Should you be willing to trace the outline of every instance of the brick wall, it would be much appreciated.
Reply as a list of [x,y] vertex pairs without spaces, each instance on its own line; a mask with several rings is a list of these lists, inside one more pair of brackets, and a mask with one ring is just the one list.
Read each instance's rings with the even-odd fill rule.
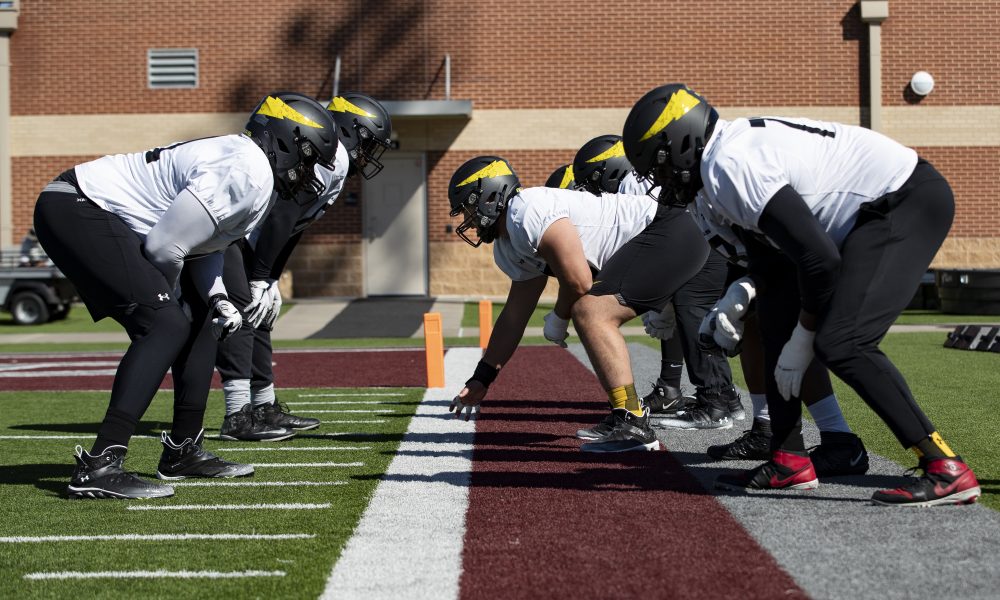
[[[249,110],[262,94],[278,89],[296,89],[325,98],[331,94],[334,57],[342,56],[340,90],[357,89],[384,99],[443,99],[444,92],[443,56],[452,55],[452,98],[472,99],[475,109],[576,108],[625,108],[652,86],[671,80],[686,81],[720,106],[862,107],[868,102],[867,26],[860,22],[856,0],[715,0],[684,4],[654,0],[564,3],[470,0],[332,0],[319,4],[302,0],[177,0],[167,3],[121,3],[86,0],[37,0],[23,3],[19,28],[11,39],[12,114],[51,115],[234,112]],[[913,104],[936,107],[993,105],[1000,85],[1000,10],[987,0],[890,0],[890,18],[883,25],[883,102],[891,106]],[[956,193],[958,211],[949,244],[965,239],[1000,246],[1000,204],[994,180],[1000,166],[1000,146],[933,147],[917,149],[947,176]],[[296,293],[358,290],[360,275],[319,275],[321,247],[328,246],[329,269],[361,274],[360,255],[346,248],[359,246],[362,224],[360,183],[354,180],[329,215],[306,233],[297,262]],[[448,245],[462,242],[445,228],[457,222],[447,216],[446,186],[455,167],[480,152],[440,151],[428,153],[428,212],[432,294],[448,286],[432,272],[450,259]],[[197,47],[200,52],[200,87],[193,90],[151,90],[146,87],[146,50],[159,47]],[[92,157],[14,157],[14,238],[29,225],[34,200],[42,186],[62,169]],[[576,148],[561,150],[494,151],[511,160],[526,186],[541,185],[554,167],[570,160]],[[934,93],[919,101],[904,90],[915,70],[929,70],[938,82]],[[347,193],[358,194],[358,204],[345,202]]]

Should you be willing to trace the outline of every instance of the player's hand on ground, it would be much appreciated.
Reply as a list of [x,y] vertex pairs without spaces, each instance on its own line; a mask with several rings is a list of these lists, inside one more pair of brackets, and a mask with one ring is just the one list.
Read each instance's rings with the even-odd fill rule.
[[784,346],[778,360],[774,375],[779,392],[786,401],[799,396],[801,388],[801,383],[805,372],[814,357],[813,343],[816,333],[806,329],[798,323],[789,340]]
[[241,327],[243,321],[242,316],[239,311],[229,300],[225,295],[219,294],[210,299],[212,308],[211,331],[213,335],[217,340],[222,341],[231,335]]
[[265,280],[254,280],[249,282],[251,297],[251,302],[245,307],[246,319],[251,326],[256,328],[262,323],[272,306],[272,300],[270,291],[271,285],[269,281]]
[[548,340],[558,345],[563,348],[568,348],[565,341],[568,337],[568,330],[569,320],[560,318],[554,311],[550,311],[544,318],[543,336]]
[[483,385],[476,381],[470,380],[457,396],[454,397],[449,408],[449,412],[454,412],[456,418],[460,417],[464,410],[465,414],[465,420],[468,421],[474,412],[477,417],[480,410],[481,403],[486,393],[486,389]]

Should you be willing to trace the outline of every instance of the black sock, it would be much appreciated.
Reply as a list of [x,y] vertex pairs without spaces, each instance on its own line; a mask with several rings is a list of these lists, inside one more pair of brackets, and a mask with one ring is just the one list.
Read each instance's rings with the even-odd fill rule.
[[139,421],[139,418],[110,406],[99,429],[98,434],[90,453],[93,457],[102,453],[110,446],[117,445],[127,446],[130,439],[134,433]]
[[679,388],[680,384],[683,366],[683,353],[680,342],[679,337],[675,335],[670,339],[661,341],[661,367],[658,382],[658,384],[675,388]]

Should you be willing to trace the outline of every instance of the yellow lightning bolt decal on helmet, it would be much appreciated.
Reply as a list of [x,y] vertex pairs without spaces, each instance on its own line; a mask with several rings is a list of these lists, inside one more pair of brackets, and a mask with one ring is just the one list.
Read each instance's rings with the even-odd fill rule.
[[603,161],[611,158],[623,156],[625,155],[623,141],[620,140],[607,150],[585,162],[592,163]]
[[335,97],[328,106],[328,110],[335,112],[343,112],[355,114],[371,118],[376,118],[376,115],[370,113],[359,107],[342,97]]
[[312,120],[300,113],[280,99],[269,96],[262,104],[256,114],[279,119],[288,119],[309,127],[322,129],[323,125]]
[[660,132],[672,122],[680,118],[690,110],[699,104],[700,100],[683,88],[673,94],[662,112],[646,133],[641,137],[639,141],[645,141]]
[[559,189],[564,189],[568,188],[569,184],[574,180],[574,175],[572,165],[568,165],[565,170],[563,176],[562,180],[559,185]]
[[475,182],[481,179],[487,179],[507,175],[513,175],[512,171],[507,163],[498,159],[485,167],[474,173],[464,180],[456,185],[456,187],[461,187]]

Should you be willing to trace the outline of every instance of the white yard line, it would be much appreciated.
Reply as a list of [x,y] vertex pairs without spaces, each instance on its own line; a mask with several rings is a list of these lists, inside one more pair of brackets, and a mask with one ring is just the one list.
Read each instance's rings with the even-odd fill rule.
[[375,393],[367,393],[324,393],[302,394],[297,394],[297,398],[333,397],[398,397],[407,396],[407,394],[395,392]]
[[292,534],[175,534],[130,534],[108,535],[68,535],[0,537],[0,543],[36,543],[90,541],[171,541],[230,540],[286,540],[309,539],[317,537],[313,534],[298,533]]
[[253,570],[228,572],[212,571],[173,571],[157,570],[155,571],[108,571],[86,572],[73,571],[28,573],[22,577],[27,580],[55,580],[78,579],[151,579],[162,578],[193,579],[197,578],[222,579],[262,577],[283,577],[287,574],[283,571],[263,571]]
[[325,462],[321,463],[253,463],[254,468],[263,468],[272,467],[291,468],[322,467],[359,467],[364,466],[363,462],[340,463],[330,462]]
[[371,446],[345,447],[324,446],[316,447],[251,447],[253,448],[230,446],[221,446],[213,449],[213,451],[241,452],[282,451],[359,451],[370,450]]
[[287,403],[290,406],[322,405],[346,405],[369,404],[398,404],[398,401],[374,400],[359,400],[355,401],[317,401],[299,402],[291,401]]
[[218,504],[214,505],[208,504],[176,505],[130,505],[126,507],[127,510],[140,511],[196,510],[269,510],[273,509],[290,510],[312,510],[329,508],[331,503],[258,503],[254,504]]
[[114,376],[116,373],[116,369],[92,369],[90,370],[65,370],[14,372],[0,372],[0,379],[10,378],[70,377],[91,376]]
[[117,367],[120,361],[61,361],[59,362],[31,362],[9,363],[0,364],[0,373],[30,370],[40,370],[48,368],[87,367]]
[[456,348],[448,351],[445,358],[446,387],[428,389],[407,432],[354,533],[331,572],[322,598],[409,599],[452,600],[458,597],[474,434],[474,423],[448,417],[447,403],[461,388],[481,357],[480,349]]
[[320,409],[307,409],[305,410],[296,410],[296,413],[309,414],[389,414],[398,412],[392,409],[373,409],[369,410],[351,409],[338,409],[334,410]]
[[187,487],[306,487],[347,485],[347,482],[343,481],[316,482],[312,481],[189,481],[182,482],[172,482],[170,485],[174,487],[182,486]]
[[[95,438],[96,434],[79,434],[75,435],[0,435],[0,440],[74,440]],[[133,435],[131,439],[150,439],[161,440],[160,436]]]

